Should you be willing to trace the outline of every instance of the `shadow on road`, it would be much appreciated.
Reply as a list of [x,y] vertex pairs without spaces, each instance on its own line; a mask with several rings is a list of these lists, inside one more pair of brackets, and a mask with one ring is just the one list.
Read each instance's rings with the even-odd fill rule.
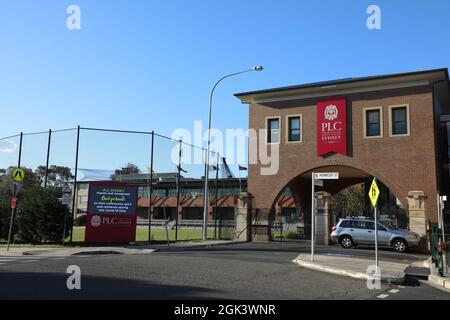
[[107,277],[81,276],[81,290],[69,290],[65,284],[70,274],[42,273],[37,274],[21,272],[0,272],[0,300],[29,299],[60,299],[64,300],[71,299],[150,299],[154,300],[163,299],[182,299],[186,300],[193,299],[215,299],[214,294],[221,291],[203,288],[187,286],[154,284],[150,282],[121,279]]

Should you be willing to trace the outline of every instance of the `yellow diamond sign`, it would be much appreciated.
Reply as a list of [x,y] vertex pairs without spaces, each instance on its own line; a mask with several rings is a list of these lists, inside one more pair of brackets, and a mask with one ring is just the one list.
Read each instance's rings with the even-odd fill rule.
[[375,177],[372,182],[371,187],[369,191],[369,197],[374,208],[375,207],[376,207],[377,202],[380,192],[380,191],[377,185]]
[[20,182],[24,179],[25,175],[24,169],[18,168],[14,170],[12,174],[12,177],[15,182]]

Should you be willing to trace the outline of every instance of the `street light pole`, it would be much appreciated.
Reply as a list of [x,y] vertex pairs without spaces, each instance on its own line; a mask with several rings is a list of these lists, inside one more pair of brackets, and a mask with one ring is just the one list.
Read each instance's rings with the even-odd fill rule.
[[257,66],[250,69],[226,75],[219,79],[214,85],[210,93],[209,103],[208,124],[208,132],[207,147],[205,153],[205,165],[204,176],[205,180],[204,185],[204,208],[203,217],[202,238],[203,242],[207,240],[207,232],[208,210],[209,205],[208,194],[208,189],[209,167],[210,140],[211,123],[211,119],[213,96],[214,92],[219,83],[225,79],[233,76],[248,72],[255,71],[263,71],[263,66]]

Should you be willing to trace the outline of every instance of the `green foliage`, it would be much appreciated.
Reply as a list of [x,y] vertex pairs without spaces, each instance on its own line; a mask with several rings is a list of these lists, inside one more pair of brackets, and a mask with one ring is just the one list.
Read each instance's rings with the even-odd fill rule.
[[[64,216],[66,215],[66,225],[71,226],[71,217],[67,207],[63,205],[59,202],[62,192],[60,188],[52,187],[46,189],[41,186],[41,182],[38,174],[33,173],[30,169],[23,168],[25,171],[25,178],[23,182],[23,187],[17,197],[18,198],[13,231],[16,240],[33,244],[44,242],[56,243],[62,241],[64,225]],[[10,189],[11,178],[11,174],[14,168],[10,167],[4,173],[0,175],[0,239],[6,239],[8,233],[11,211],[9,203],[12,197]]]
[[137,174],[141,172],[139,168],[136,164],[132,163],[127,163],[125,166],[120,169],[116,169],[115,171],[115,175],[120,175],[133,174]]
[[56,188],[51,188],[45,189],[39,186],[33,186],[23,190],[20,196],[19,205],[19,211],[17,215],[16,222],[18,230],[17,235],[20,240],[31,244],[46,242],[54,243],[62,241],[63,237],[64,223],[65,215],[66,217],[66,225],[71,225],[70,216],[66,206],[62,205],[58,199],[61,195],[61,191]]
[[[0,194],[0,239],[7,239],[9,224],[10,211],[11,211],[9,207],[9,198],[5,196],[4,195],[4,194]],[[1,193],[1,189],[0,188],[0,193]]]
[[333,213],[337,216],[341,217],[350,216],[359,216],[364,215],[365,203],[365,197],[363,188],[357,188],[353,186],[340,192],[333,197],[331,205]]
[[[62,166],[51,165],[48,169],[47,176],[47,185],[50,186],[62,188],[67,186],[69,182],[73,180],[75,176],[71,172],[70,168]],[[38,166],[35,173],[37,177],[42,185],[44,184],[45,176],[45,166]]]
[[287,239],[298,239],[299,237],[299,235],[295,232],[290,231],[286,236]]

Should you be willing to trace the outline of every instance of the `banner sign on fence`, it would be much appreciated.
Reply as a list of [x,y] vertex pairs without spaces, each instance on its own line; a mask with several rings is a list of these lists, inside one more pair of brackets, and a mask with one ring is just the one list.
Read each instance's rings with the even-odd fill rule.
[[88,211],[86,221],[86,225],[85,242],[119,243],[135,242],[136,230],[136,217],[138,193],[138,187],[128,184],[112,182],[89,182]]

